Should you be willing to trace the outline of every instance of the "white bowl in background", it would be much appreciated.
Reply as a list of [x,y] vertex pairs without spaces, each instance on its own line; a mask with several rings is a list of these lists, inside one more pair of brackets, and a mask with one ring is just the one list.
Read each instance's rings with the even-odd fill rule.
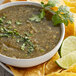
[[[55,47],[55,48],[50,51],[47,53],[41,56],[33,58],[27,59],[17,59],[5,56],[1,54],[0,55],[0,61],[6,64],[8,64],[14,66],[23,68],[26,67],[30,67],[35,66],[44,62],[48,60],[53,56],[55,55],[55,54],[58,50],[59,49],[64,38],[65,30],[64,24],[62,23],[60,24],[61,28],[61,37],[58,43]],[[12,2],[1,5],[0,6],[0,10],[1,10],[8,7],[18,5],[34,5],[40,7],[42,6],[38,3],[25,1],[18,1],[16,2]]]
[[2,4],[4,1],[5,0],[0,0],[0,4]]

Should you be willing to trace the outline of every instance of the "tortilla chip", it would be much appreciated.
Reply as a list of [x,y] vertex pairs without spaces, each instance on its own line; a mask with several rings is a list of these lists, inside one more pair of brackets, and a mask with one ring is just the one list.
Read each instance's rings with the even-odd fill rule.
[[45,70],[45,74],[48,74],[54,72],[61,71],[62,70],[55,62],[56,60],[60,58],[58,53],[57,53],[47,62]]
[[34,67],[28,68],[18,68],[9,66],[9,67],[13,73],[14,75],[15,76],[44,76],[45,72],[45,63]]
[[3,4],[4,3],[7,3],[12,1],[10,0],[4,0]]
[[[72,23],[69,22],[68,26],[65,26],[65,38],[69,36],[74,36],[75,34],[75,25],[76,24]],[[59,0],[59,2],[60,2],[58,6],[62,5],[66,5],[65,4],[63,0]]]
[[76,73],[76,64],[73,65],[66,70],[64,71],[68,72],[71,72]]
[[74,27],[75,32],[74,33],[76,37],[76,13],[72,14],[74,15],[74,21],[75,29]]
[[62,0],[58,0],[59,2],[58,6],[65,5],[64,1]]
[[13,2],[18,1],[27,1],[25,0],[5,0],[3,3]]
[[75,27],[74,23],[71,23],[69,22],[68,26],[65,26],[65,38],[69,36],[74,36],[75,28]]
[[76,7],[70,7],[70,11],[73,13],[76,13]]
[[63,72],[59,73],[55,72],[56,73],[52,73],[45,76],[76,76],[76,73],[68,72]]

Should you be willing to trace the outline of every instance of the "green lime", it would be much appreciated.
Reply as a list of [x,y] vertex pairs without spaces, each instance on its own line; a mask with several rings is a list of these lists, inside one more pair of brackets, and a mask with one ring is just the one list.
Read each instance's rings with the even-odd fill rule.
[[65,69],[66,69],[72,65],[76,63],[76,51],[74,51],[70,53],[57,60],[56,61],[57,64],[61,67]]
[[70,53],[71,52],[76,51],[76,37],[74,36],[70,36],[64,40],[62,46],[61,47],[60,56],[62,57]]

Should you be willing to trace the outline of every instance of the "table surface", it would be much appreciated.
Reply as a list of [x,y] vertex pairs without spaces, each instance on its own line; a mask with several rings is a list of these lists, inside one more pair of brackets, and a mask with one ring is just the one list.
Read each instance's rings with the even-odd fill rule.
[[0,76],[14,76],[12,75],[3,68],[0,66]]

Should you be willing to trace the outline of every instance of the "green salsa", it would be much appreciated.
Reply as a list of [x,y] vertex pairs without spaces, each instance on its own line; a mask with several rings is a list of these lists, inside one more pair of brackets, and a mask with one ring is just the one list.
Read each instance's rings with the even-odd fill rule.
[[31,5],[32,6],[28,5],[19,5],[15,6],[12,6],[4,9],[0,11],[0,53],[9,57],[16,58],[25,59],[37,57],[45,54],[52,50],[57,44],[60,39],[61,34],[61,30],[60,26],[54,26],[52,22],[53,21],[50,21],[52,14],[50,12],[46,11],[47,13],[46,12],[46,17],[42,20],[39,22],[31,21],[28,19],[32,17],[32,15],[40,14],[39,13],[41,8]]

